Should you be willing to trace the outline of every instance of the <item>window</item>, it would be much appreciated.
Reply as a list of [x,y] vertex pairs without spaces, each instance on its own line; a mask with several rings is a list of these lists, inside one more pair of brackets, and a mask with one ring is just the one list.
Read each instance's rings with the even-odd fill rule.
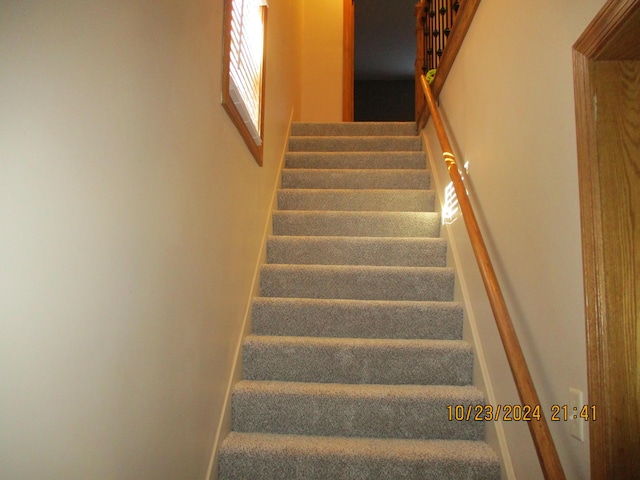
[[264,55],[264,47],[266,28],[266,0],[225,0],[224,55],[222,104],[239,131],[258,164],[262,165],[263,137]]

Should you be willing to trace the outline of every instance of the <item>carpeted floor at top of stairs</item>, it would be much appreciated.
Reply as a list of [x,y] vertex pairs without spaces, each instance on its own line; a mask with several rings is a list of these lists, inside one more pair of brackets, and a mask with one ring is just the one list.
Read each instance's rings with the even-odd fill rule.
[[376,479],[499,480],[501,467],[497,455],[484,441],[483,422],[448,419],[457,406],[484,405],[483,393],[472,386],[473,351],[462,339],[462,307],[453,301],[454,271],[446,266],[446,242],[440,238],[440,216],[434,210],[434,192],[429,189],[430,178],[420,138],[413,123],[298,123],[293,125],[278,195],[278,209],[273,212],[273,234],[267,239],[267,262],[260,271],[260,296],[254,299],[252,309],[252,334],[245,338],[242,355],[243,379],[235,385],[232,396],[232,429],[219,450],[219,480],[349,480]]

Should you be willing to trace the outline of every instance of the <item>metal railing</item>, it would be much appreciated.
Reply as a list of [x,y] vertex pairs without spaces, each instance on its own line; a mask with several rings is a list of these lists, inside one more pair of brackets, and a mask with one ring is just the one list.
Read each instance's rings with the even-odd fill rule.
[[429,113],[425,107],[424,96],[420,84],[420,76],[431,70],[437,69],[437,74],[433,86],[434,94],[438,96],[447,77],[481,0],[421,0],[415,5],[416,25],[416,45],[415,82],[416,86],[415,105],[415,117],[420,129],[425,124]]

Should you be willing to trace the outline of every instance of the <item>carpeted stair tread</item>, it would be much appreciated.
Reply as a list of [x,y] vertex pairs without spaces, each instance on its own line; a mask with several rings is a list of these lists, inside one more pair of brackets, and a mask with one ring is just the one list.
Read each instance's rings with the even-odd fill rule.
[[351,122],[333,123],[311,122],[296,122],[292,124],[291,131],[291,136],[417,136],[416,122]]
[[400,190],[423,189],[430,188],[430,172],[425,169],[324,169],[288,168],[282,170],[282,188],[337,189],[393,189]]
[[470,386],[349,384],[297,382],[260,381],[242,380],[235,386],[232,398],[232,427],[234,431],[250,432],[254,431],[287,434],[396,438],[479,440],[483,438],[483,422],[474,420],[449,421],[447,406],[463,405],[468,406],[484,405],[484,397],[481,391]]
[[332,169],[389,169],[393,170],[402,169],[426,169],[425,153],[421,151],[409,152],[397,152],[389,151],[387,152],[286,152],[285,157],[285,166],[289,168]]
[[266,261],[259,270],[259,294],[251,304],[251,333],[242,340],[243,379],[234,385],[231,398],[231,432],[218,451],[219,480],[435,479],[442,480],[499,480],[501,472],[499,458],[484,441],[484,421],[448,419],[458,405],[473,414],[485,403],[484,393],[472,386],[474,355],[470,345],[462,340],[464,313],[461,305],[454,301],[454,270],[447,267],[447,242],[440,237],[441,215],[435,212],[435,193],[429,189],[430,178],[420,136],[414,123],[293,123],[266,250]]
[[253,333],[258,335],[309,336],[332,337],[430,339],[454,340],[462,338],[463,311],[460,304],[453,302],[382,301],[372,300],[283,298],[258,297],[253,301],[252,316]]
[[352,265],[425,266],[444,267],[446,263],[447,245],[446,241],[440,238],[368,237],[340,237],[322,236],[318,237],[302,236],[284,236],[280,235],[267,237],[267,263],[294,264]]
[[473,353],[468,343],[460,340],[375,339],[307,337],[262,336],[253,335],[246,337],[243,347],[243,366],[244,378],[248,380],[267,380],[324,383],[455,385],[467,385],[471,383],[471,372],[473,364]]
[[299,265],[265,264],[260,269],[260,291],[262,296],[306,298],[330,298],[384,300],[447,301],[453,300],[454,272],[451,268],[439,267],[410,267],[323,265]]
[[379,237],[438,237],[440,230],[440,214],[433,212],[363,212],[335,211],[273,211],[273,235],[302,236],[356,236]]
[[485,442],[458,440],[437,441],[433,440],[361,438],[345,437],[329,437],[232,432],[221,446],[220,480],[379,480],[383,479],[426,480],[500,480],[500,466],[498,457]]
[[432,212],[434,208],[435,195],[433,191],[425,190],[403,190],[399,191],[391,189],[382,190],[378,189],[280,189],[277,194],[278,206],[279,210],[305,210],[318,211],[322,210],[335,211],[384,211],[407,212]]
[[400,152],[421,151],[422,147],[421,138],[417,136],[414,135],[410,136],[296,136],[290,137],[289,142],[289,152],[305,151],[326,152],[368,152],[373,151],[378,152],[391,151]]

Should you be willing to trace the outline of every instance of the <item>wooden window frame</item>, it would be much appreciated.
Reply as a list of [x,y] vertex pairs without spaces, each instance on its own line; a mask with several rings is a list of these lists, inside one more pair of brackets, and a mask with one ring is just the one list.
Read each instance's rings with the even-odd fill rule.
[[263,166],[264,126],[264,104],[265,82],[266,39],[267,21],[267,5],[265,0],[261,7],[263,27],[263,42],[262,61],[260,74],[259,113],[259,124],[258,128],[260,143],[255,142],[253,135],[245,123],[242,113],[236,105],[231,94],[230,68],[231,56],[232,7],[235,0],[224,0],[224,41],[223,64],[222,91],[222,105],[236,127],[258,165]]

